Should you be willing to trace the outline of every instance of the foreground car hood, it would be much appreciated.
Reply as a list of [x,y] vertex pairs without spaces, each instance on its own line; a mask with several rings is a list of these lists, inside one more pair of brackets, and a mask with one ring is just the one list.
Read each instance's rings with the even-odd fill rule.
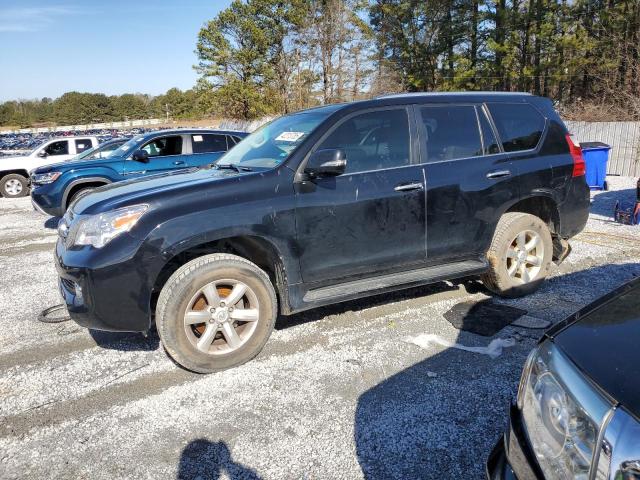
[[243,175],[231,170],[219,170],[212,168],[190,168],[137,178],[107,185],[94,190],[91,195],[81,198],[73,207],[74,212],[80,214],[87,213],[91,214],[101,212],[122,205],[128,205],[138,202],[142,202],[157,194],[170,195],[172,191],[188,188],[192,188],[202,184],[208,184],[212,181]]
[[631,282],[621,289],[622,293],[600,302],[596,309],[582,317],[578,316],[573,322],[553,336],[555,343],[575,362],[578,367],[614,399],[620,403],[640,419],[640,349],[639,345],[640,333],[640,278]]

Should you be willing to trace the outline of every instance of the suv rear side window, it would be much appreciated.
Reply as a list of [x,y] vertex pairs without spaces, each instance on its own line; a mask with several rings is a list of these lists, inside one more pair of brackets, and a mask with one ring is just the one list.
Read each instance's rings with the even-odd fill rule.
[[200,153],[219,152],[223,152],[227,150],[227,143],[225,135],[211,134],[191,134],[192,146],[192,150],[194,154]]
[[369,112],[357,115],[338,125],[316,150],[340,148],[346,153],[347,162],[346,173],[353,173],[365,171],[385,169],[410,165],[409,130],[408,115],[406,109],[389,109]]
[[86,139],[82,139],[80,140],[75,140],[76,152],[78,154],[83,152],[93,147],[90,140]]
[[496,126],[503,145],[504,151],[509,152],[519,151],[532,149],[536,147],[544,131],[545,119],[535,108],[527,104],[494,103],[488,105],[492,117]]
[[148,153],[149,157],[155,157],[175,155],[180,155],[182,152],[182,136],[170,136],[155,139],[145,145],[142,149]]
[[456,105],[430,106],[420,107],[419,124],[423,131],[423,136],[426,142],[426,162],[452,160],[482,155],[482,146],[476,113],[474,106]]

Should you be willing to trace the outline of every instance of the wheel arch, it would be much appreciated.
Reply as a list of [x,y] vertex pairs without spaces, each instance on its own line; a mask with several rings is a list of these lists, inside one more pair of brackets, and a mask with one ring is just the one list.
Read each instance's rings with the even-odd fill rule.
[[150,311],[155,312],[158,295],[172,274],[183,265],[192,260],[201,256],[214,253],[228,253],[237,255],[250,261],[266,272],[274,286],[281,310],[289,311],[289,303],[286,270],[282,254],[273,242],[263,237],[249,234],[243,234],[225,237],[211,241],[203,242],[194,242],[178,252],[174,252],[166,261],[154,280],[150,302]]
[[74,180],[68,184],[64,191],[61,203],[61,206],[66,209],[68,206],[69,199],[72,198],[73,194],[82,189],[87,188],[93,186],[97,187],[106,185],[112,183],[112,181],[106,177],[96,176],[84,178]]
[[508,208],[505,213],[512,212],[518,212],[531,214],[539,218],[547,224],[553,236],[557,234],[560,230],[560,216],[557,202],[549,195],[540,194],[538,195],[532,195],[519,200]]
[[6,170],[0,171],[0,179],[1,179],[6,176],[12,174],[16,174],[20,175],[24,177],[28,180],[29,178],[29,174],[27,170],[25,169],[9,169],[11,170]]

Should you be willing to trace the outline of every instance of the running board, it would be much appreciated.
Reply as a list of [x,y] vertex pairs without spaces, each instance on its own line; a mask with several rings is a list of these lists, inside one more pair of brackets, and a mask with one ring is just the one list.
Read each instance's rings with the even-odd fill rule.
[[303,298],[303,302],[320,302],[326,299],[348,297],[368,292],[374,293],[381,290],[406,288],[410,286],[430,283],[483,273],[488,268],[488,262],[479,260],[468,260],[459,262],[428,267],[414,270],[357,280],[315,289],[307,291]]

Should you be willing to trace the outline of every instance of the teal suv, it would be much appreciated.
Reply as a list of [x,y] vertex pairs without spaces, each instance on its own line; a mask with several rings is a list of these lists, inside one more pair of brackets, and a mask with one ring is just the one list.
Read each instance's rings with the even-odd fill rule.
[[146,176],[173,170],[204,166],[212,163],[238,143],[247,134],[242,132],[214,130],[191,130],[181,129],[158,131],[139,135],[125,143],[105,157],[97,159],[70,161],[39,167],[31,172],[32,202],[37,211],[53,216],[62,216],[70,204],[77,198],[98,187],[127,179]]

